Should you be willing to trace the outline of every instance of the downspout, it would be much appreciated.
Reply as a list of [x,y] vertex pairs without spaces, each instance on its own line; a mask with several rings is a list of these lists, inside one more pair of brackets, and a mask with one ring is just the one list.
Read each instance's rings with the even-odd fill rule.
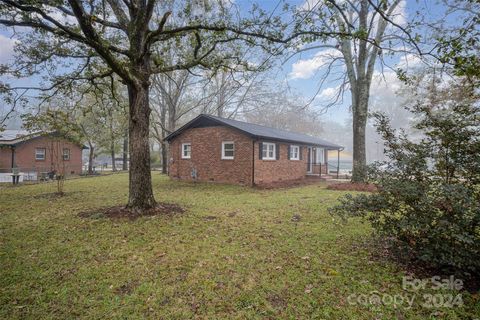
[[252,139],[252,186],[256,185],[255,184],[255,140]]

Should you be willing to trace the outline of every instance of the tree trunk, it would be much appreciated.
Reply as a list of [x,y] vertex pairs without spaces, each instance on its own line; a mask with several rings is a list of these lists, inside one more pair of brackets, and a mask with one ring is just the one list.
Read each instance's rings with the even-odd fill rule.
[[216,112],[218,117],[224,117],[225,115],[226,92],[227,80],[227,73],[222,71],[220,75],[220,79],[216,78],[217,86],[218,91],[217,91],[216,95],[217,99],[217,108]]
[[167,162],[168,156],[167,143],[164,141],[165,137],[172,131],[168,132],[166,130],[167,121],[166,117],[167,111],[167,106],[163,103],[160,115],[160,120],[162,125],[161,132],[161,142],[160,140],[161,148],[162,170],[162,174],[167,174],[167,173],[168,167],[167,169],[168,164]]
[[369,92],[368,83],[363,83],[359,80],[357,83],[357,88],[356,92],[352,92],[353,127],[353,163],[352,182],[362,183],[366,181],[366,128],[368,113],[368,102]]
[[123,155],[122,170],[126,171],[127,169],[128,171],[128,162],[127,164],[128,156],[128,130],[129,129],[125,130],[125,133],[123,141]]
[[149,85],[145,83],[139,84],[128,84],[130,118],[129,119],[129,149],[130,159],[129,182],[129,200],[127,206],[131,210],[138,212],[152,208],[156,205],[152,189],[150,163],[149,128],[149,117],[151,111],[149,105]]
[[168,113],[168,129],[170,133],[174,131],[176,126],[176,112],[175,107],[170,107]]
[[167,150],[167,143],[163,142],[161,144],[161,150],[162,168],[162,172],[163,174],[167,174],[168,155]]
[[93,164],[94,152],[94,148],[92,144],[90,142],[89,144],[89,161],[88,170],[88,174],[93,174]]
[[115,136],[113,126],[113,117],[111,113],[110,115],[110,146],[112,165],[112,171],[116,171],[115,154]]
[[112,141],[111,150],[111,155],[112,167],[112,171],[116,171],[115,154],[114,145]]

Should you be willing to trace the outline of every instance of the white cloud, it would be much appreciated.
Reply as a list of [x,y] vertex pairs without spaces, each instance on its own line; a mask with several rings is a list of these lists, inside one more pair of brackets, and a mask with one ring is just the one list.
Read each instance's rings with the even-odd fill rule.
[[13,58],[13,51],[15,44],[17,40],[13,39],[10,38],[0,34],[0,63],[5,63],[9,62],[10,59]]
[[292,79],[308,79],[314,76],[315,72],[328,65],[333,59],[341,56],[341,54],[338,50],[334,49],[328,49],[319,52],[315,54],[315,56],[309,59],[301,60],[295,62],[292,66],[292,70],[288,76]]
[[376,97],[395,96],[395,92],[396,92],[403,86],[403,82],[399,80],[396,73],[392,71],[388,71],[383,73],[375,71],[373,75],[370,91],[370,96],[375,98]]
[[331,100],[335,98],[337,96],[339,88],[337,87],[330,87],[322,90],[317,97],[318,99],[325,100]]
[[405,54],[399,58],[399,62],[395,66],[402,69],[407,69],[417,67],[423,64],[422,60],[418,55],[412,54]]

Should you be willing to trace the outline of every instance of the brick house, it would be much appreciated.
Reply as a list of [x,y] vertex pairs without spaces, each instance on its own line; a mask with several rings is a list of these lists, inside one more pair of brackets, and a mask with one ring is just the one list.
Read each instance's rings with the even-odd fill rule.
[[21,172],[21,179],[26,179],[35,180],[42,174],[53,172],[60,173],[67,175],[80,174],[82,170],[82,152],[83,146],[54,134],[47,134],[40,132],[32,133],[22,130],[6,130],[0,133],[0,173],[9,174],[14,170]]
[[247,185],[259,185],[272,183],[280,181],[305,179],[308,175],[319,176],[328,172],[328,150],[342,151],[343,147],[312,136],[214,116],[201,114],[165,138],[170,147],[169,172],[170,177],[185,180],[211,181]]

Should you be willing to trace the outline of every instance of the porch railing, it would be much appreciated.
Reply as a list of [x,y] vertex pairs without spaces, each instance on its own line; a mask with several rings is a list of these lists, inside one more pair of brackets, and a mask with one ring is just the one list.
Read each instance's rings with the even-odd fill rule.
[[[324,175],[332,175],[337,179],[344,175],[348,178],[348,174],[341,174],[340,171],[341,170],[340,165],[336,162],[329,162],[325,163],[307,163],[307,170],[308,174],[321,176]],[[310,169],[311,167],[311,171],[309,171]]]

